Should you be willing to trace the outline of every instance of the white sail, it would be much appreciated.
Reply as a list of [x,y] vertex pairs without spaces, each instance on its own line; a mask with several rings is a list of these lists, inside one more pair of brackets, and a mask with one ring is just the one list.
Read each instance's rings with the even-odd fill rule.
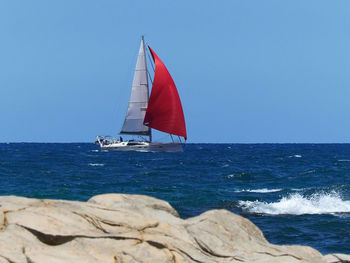
[[144,44],[143,37],[142,38],[140,47],[133,80],[132,89],[127,112],[123,126],[121,130],[120,134],[143,135],[149,136],[151,132],[149,127],[143,125],[144,118],[146,111],[148,103],[149,97],[149,92],[146,60]]

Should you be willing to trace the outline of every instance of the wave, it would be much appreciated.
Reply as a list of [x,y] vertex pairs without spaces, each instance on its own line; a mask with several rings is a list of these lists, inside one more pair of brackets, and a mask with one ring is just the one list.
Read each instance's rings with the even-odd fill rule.
[[337,161],[341,162],[350,162],[350,160],[348,159],[341,159]]
[[99,150],[91,150],[91,152],[99,152]]
[[313,188],[292,188],[289,190],[294,191],[300,191],[298,192],[302,191],[306,191],[311,189]]
[[302,155],[294,154],[296,155],[292,155],[288,157],[290,158],[294,158],[292,157],[297,158],[302,158]]
[[350,201],[342,200],[339,194],[334,191],[330,193],[316,193],[310,196],[303,196],[299,193],[295,193],[281,199],[279,201],[270,203],[258,201],[239,201],[239,205],[242,209],[252,213],[271,214],[271,215],[288,214],[296,215],[309,214],[322,214],[345,213],[350,213]]
[[237,173],[229,174],[223,177],[230,179],[231,178],[236,178],[249,177],[250,175],[251,174],[244,172],[240,172],[242,173]]
[[237,190],[235,191],[236,193],[243,192],[261,193],[269,193],[282,191],[284,189],[271,189],[263,188],[261,189],[249,189]]
[[94,163],[90,163],[87,165],[92,166],[103,166],[106,164]]

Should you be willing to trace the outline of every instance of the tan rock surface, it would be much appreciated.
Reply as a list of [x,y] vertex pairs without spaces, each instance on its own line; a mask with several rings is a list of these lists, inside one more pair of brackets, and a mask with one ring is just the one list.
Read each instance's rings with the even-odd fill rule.
[[333,262],[334,256],[323,257],[318,251],[309,247],[299,246],[283,246],[273,245],[267,242],[259,228],[247,219],[225,210],[212,210],[190,219],[184,220],[178,217],[177,213],[167,202],[150,197],[138,195],[107,194],[93,197],[87,202],[82,202],[58,200],[42,200],[11,196],[0,197],[0,263],[27,263],[100,262],[108,263],[135,262],[209,262],[235,262],[284,263],[311,262],[320,263]]
[[350,255],[342,254],[329,254],[324,257],[327,263],[350,263]]

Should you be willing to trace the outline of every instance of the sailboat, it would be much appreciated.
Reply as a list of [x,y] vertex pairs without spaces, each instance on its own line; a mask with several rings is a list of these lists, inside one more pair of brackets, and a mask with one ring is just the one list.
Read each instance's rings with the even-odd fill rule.
[[[102,150],[135,151],[178,152],[183,150],[183,146],[187,139],[187,135],[184,115],[180,98],[174,82],[169,72],[164,64],[152,48],[148,46],[154,65],[154,78],[149,80],[150,75],[147,68],[146,49],[143,36],[142,36],[131,90],[131,94],[125,119],[119,135],[128,135],[137,136],[139,139],[124,140],[121,136],[117,139],[107,136],[97,136],[97,142]],[[167,143],[154,142],[152,139],[152,128],[170,135],[171,142]],[[149,96],[149,82],[152,82],[152,89]]]

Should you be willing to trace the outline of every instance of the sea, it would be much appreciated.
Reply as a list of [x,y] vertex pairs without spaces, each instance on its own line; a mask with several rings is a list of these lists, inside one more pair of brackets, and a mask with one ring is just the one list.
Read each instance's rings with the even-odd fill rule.
[[276,244],[292,244],[307,245],[315,248],[324,254],[333,253],[343,253],[350,254],[350,144],[187,144],[183,153],[119,152],[110,152],[100,151],[96,145],[88,143],[3,143],[0,146],[0,195],[13,195],[38,198],[76,200],[85,201],[95,195],[109,193],[144,194],[168,201],[184,219],[198,215],[210,209],[226,209],[249,219],[261,229],[269,242]]

